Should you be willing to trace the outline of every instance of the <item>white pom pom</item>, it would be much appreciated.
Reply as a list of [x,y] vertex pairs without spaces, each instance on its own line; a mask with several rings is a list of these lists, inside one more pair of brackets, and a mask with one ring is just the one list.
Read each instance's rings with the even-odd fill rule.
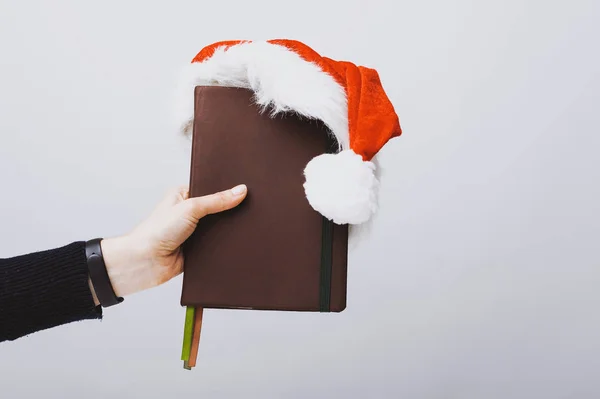
[[351,150],[344,150],[337,154],[322,154],[312,159],[305,168],[304,173],[306,179],[304,184],[305,194],[311,206],[319,213],[338,224],[360,224],[366,222],[377,209],[377,195],[378,182],[374,173],[375,167],[373,163],[363,161],[362,157]]

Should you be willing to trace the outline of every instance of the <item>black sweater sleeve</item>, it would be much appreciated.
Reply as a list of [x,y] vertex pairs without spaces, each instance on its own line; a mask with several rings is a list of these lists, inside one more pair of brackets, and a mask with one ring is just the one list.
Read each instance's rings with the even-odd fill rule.
[[102,311],[100,306],[95,306],[88,282],[88,275],[85,251],[85,242],[75,242],[62,247],[0,260],[0,341],[13,340],[34,332],[76,321],[87,319],[102,319]]

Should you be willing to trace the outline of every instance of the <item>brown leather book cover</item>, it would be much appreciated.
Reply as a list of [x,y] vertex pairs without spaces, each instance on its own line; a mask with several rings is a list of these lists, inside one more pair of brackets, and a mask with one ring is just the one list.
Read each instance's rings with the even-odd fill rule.
[[263,111],[253,103],[253,92],[243,88],[208,86],[199,86],[195,88],[190,179],[190,196],[195,197],[214,193],[242,183],[248,185],[248,195],[241,205],[229,211],[207,216],[201,220],[195,232],[184,245],[184,270],[181,305],[208,308],[328,312],[340,312],[346,308],[348,228],[328,220],[310,206],[305,196],[303,171],[307,163],[314,157],[337,148],[328,130],[320,121],[302,118],[290,112],[271,117],[268,109]]

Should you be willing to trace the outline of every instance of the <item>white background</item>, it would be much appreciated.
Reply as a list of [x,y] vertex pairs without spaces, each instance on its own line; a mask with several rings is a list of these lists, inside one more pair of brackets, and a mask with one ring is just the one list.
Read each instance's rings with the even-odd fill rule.
[[170,97],[178,71],[204,46],[218,40],[289,38],[303,41],[324,55],[376,68],[398,112],[405,133],[382,150],[377,158],[382,173],[381,209],[370,227],[369,237],[350,253],[348,310],[338,315],[268,313],[240,311],[206,311],[198,368],[191,372],[181,369],[180,354],[184,312],[179,305],[180,277],[158,288],[129,297],[122,305],[105,311],[105,320],[74,323],[0,345],[0,397],[7,398],[265,398],[588,398],[600,396],[600,253],[599,69],[600,5],[598,1],[280,1],[0,1],[0,256],[7,257],[95,237],[125,233],[146,216],[168,188],[188,181],[188,146],[170,127]]

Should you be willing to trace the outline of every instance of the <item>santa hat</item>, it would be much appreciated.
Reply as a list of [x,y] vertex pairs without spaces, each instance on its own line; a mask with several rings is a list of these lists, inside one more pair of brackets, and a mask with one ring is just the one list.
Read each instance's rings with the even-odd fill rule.
[[332,154],[322,154],[309,161],[304,170],[305,181],[304,188],[307,200],[313,208],[327,218],[339,224],[360,224],[367,221],[377,209],[377,191],[379,186],[372,159],[390,139],[402,135],[398,117],[382,86],[378,73],[373,69],[361,66],[345,61],[336,61],[320,55],[305,44],[292,40],[246,41],[219,41],[202,49],[193,59],[186,69],[178,93],[177,122],[180,130],[190,136],[194,112],[193,95],[195,87],[210,85],[248,88],[254,92],[255,102],[265,109],[269,106],[273,115],[283,112],[293,112],[302,116],[323,121],[337,141],[339,152]]

